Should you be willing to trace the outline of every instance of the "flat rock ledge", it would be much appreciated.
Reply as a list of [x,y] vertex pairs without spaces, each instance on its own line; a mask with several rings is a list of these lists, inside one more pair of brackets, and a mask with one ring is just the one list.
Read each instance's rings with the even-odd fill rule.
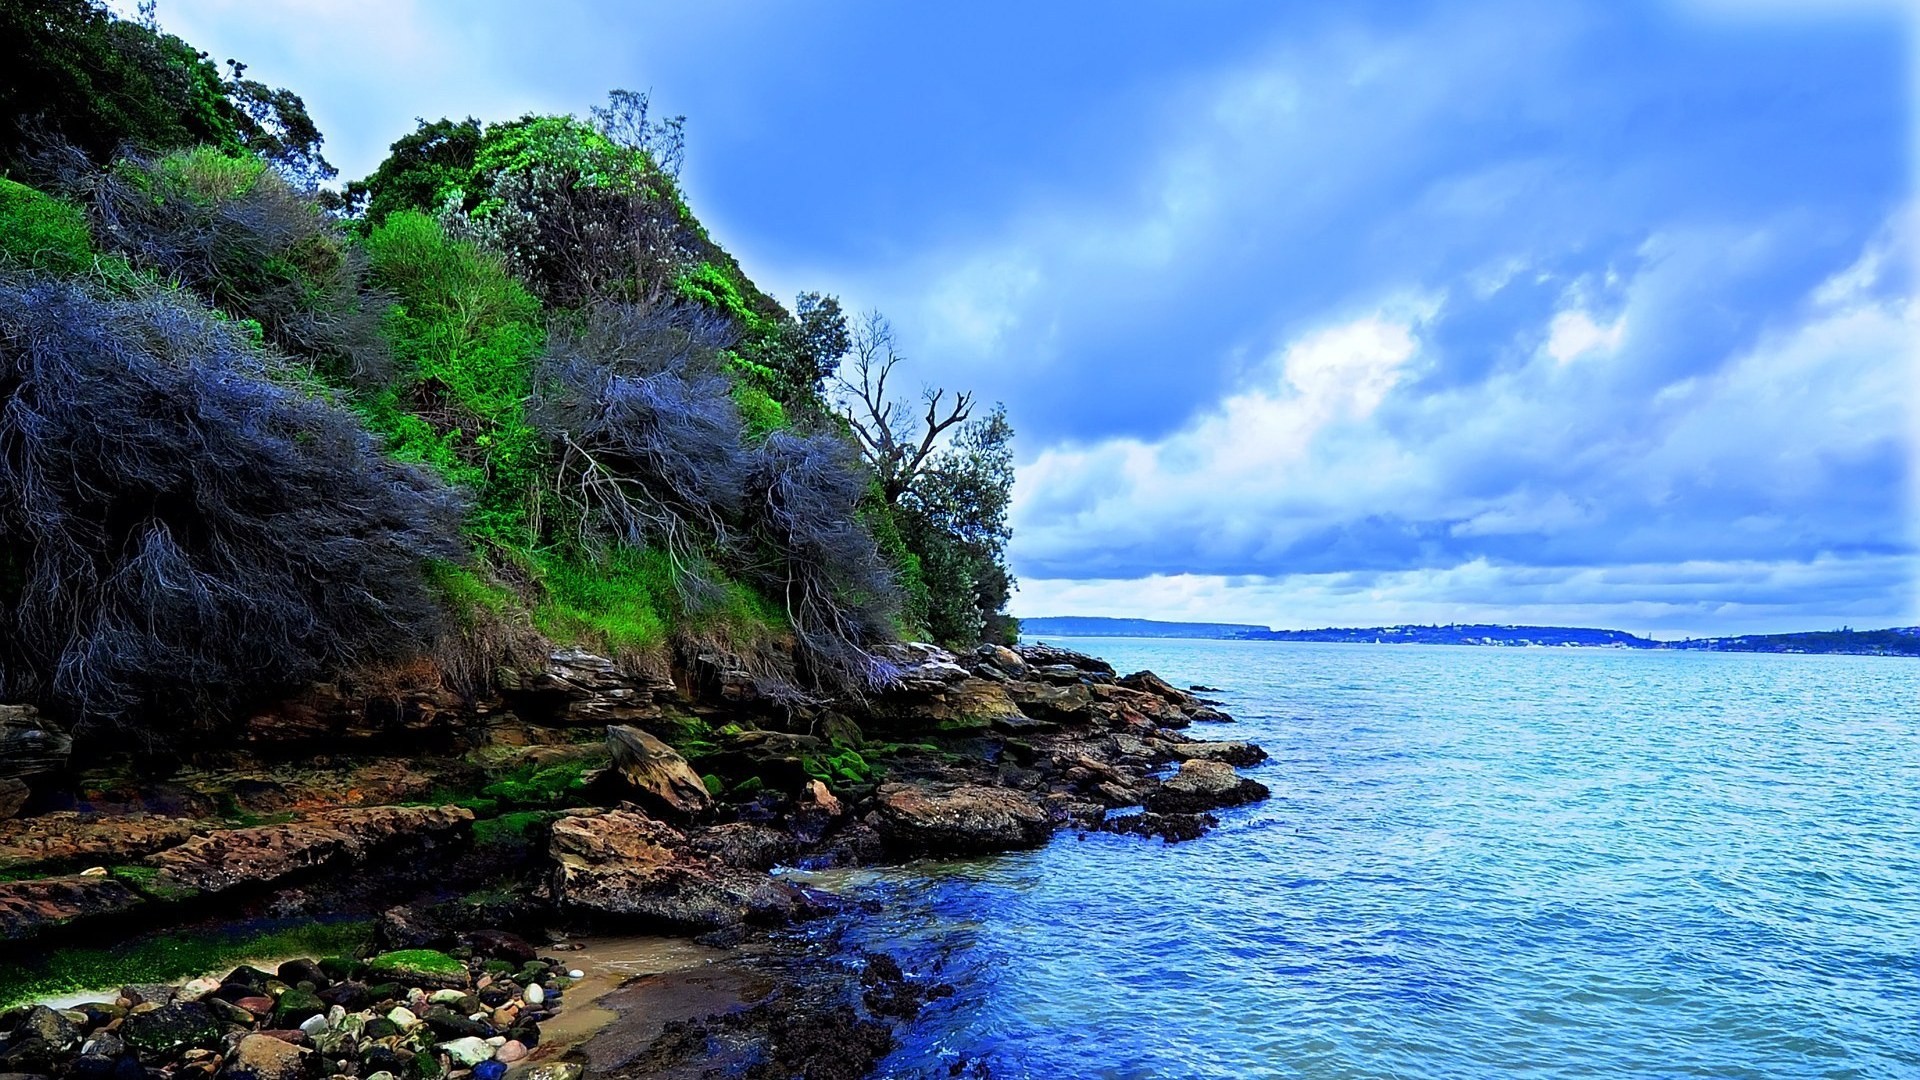
[[891,850],[934,855],[972,854],[1037,847],[1045,843],[1057,822],[1040,801],[1024,792],[997,787],[963,785],[944,790],[923,786],[899,784],[882,786],[876,794],[876,807],[867,820]]

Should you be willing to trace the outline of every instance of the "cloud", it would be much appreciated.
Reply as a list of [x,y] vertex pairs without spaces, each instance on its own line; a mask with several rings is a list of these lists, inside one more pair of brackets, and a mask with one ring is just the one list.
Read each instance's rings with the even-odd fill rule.
[[[1023,467],[1014,516],[1018,572],[1031,583],[1022,604],[1091,598],[1061,583],[1175,575],[1185,582],[1242,580],[1240,599],[1313,600],[1349,572],[1400,574],[1394,590],[1367,592],[1367,603],[1427,612],[1407,596],[1510,612],[1529,602],[1571,612],[1565,591],[1529,594],[1514,576],[1531,567],[1615,586],[1604,610],[1621,612],[1628,584],[1670,594],[1635,617],[1698,628],[1709,613],[1746,620],[1772,603],[1740,599],[1755,587],[1732,579],[1688,587],[1722,595],[1676,600],[1656,576],[1605,577],[1621,567],[1771,567],[1769,579],[1792,580],[1791,566],[1840,565],[1908,576],[1880,581],[1875,597],[1846,597],[1846,610],[1911,610],[1914,540],[1904,494],[1910,466],[1912,343],[1920,334],[1920,313],[1902,283],[1887,280],[1897,229],[1889,225],[1859,254],[1813,284],[1788,310],[1731,351],[1673,359],[1666,343],[1624,333],[1625,325],[1664,326],[1743,280],[1740,268],[1702,277],[1705,249],[1724,250],[1717,234],[1665,237],[1657,257],[1615,283],[1625,302],[1606,330],[1581,312],[1586,328],[1570,332],[1565,309],[1515,334],[1548,344],[1476,380],[1436,390],[1418,379],[1450,314],[1439,294],[1389,303],[1285,341],[1216,406],[1160,439],[1117,438],[1046,448]],[[1580,342],[1571,352],[1552,343],[1571,333]],[[1480,593],[1460,593],[1461,581],[1483,583]]]

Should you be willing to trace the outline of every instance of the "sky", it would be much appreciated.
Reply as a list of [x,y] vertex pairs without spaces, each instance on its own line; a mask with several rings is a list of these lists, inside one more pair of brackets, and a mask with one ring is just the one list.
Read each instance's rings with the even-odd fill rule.
[[1018,434],[1014,527],[1015,614],[1198,618],[1291,627],[1485,621],[1602,626],[1670,636],[1920,624],[1920,392],[1914,54],[1920,10],[1898,1],[1663,0],[1244,3],[1227,1],[916,4],[441,0],[159,0],[162,26],[304,96],[344,177],[364,176],[417,118],[585,111],[613,87],[650,91],[657,109],[688,116],[684,183],[697,215],[769,293],[821,290],[891,317],[914,378],[1004,402]]

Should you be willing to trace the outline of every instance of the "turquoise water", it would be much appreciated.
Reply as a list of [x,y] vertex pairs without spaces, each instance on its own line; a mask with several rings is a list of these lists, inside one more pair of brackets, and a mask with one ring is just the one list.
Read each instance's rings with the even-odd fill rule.
[[1270,803],[1224,813],[1221,829],[1176,847],[1112,836],[1062,837],[1038,853],[882,872],[861,886],[890,901],[857,934],[958,986],[887,1065],[887,1074],[1016,1077],[1769,1077],[1920,1077],[1920,662],[1884,658],[1129,640],[1069,641],[1128,670],[1149,666],[1178,684],[1211,683],[1240,723],[1196,734],[1258,740],[1275,760],[1250,772],[1275,790]]

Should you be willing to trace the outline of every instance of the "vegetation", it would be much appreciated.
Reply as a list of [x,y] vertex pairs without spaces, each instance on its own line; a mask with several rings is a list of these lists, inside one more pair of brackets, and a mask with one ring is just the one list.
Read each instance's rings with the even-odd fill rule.
[[363,921],[325,922],[303,919],[292,925],[264,930],[238,929],[225,933],[202,930],[149,937],[102,948],[74,947],[59,949],[34,962],[10,962],[9,977],[0,987],[0,1009],[43,998],[95,990],[109,992],[129,984],[168,983],[208,973],[221,973],[241,963],[277,960],[293,956],[317,956],[354,952],[371,939],[371,926]]
[[[836,298],[804,293],[790,311],[755,287],[690,212],[678,185],[685,121],[652,115],[646,96],[618,91],[589,116],[422,122],[372,175],[333,194],[313,190],[330,172],[300,98],[218,69],[179,39],[81,0],[25,5],[1,0],[0,114],[26,119],[1,134],[0,234],[0,700],[29,700],[88,723],[151,715],[216,719],[256,696],[334,671],[432,653],[453,686],[477,688],[493,669],[549,642],[588,644],[631,664],[659,662],[675,649],[730,655],[773,693],[872,689],[892,676],[881,647],[903,634],[963,645],[1003,631],[1009,430],[1000,411],[976,418],[971,396],[931,395],[925,431],[894,425],[883,392],[892,339],[851,330]],[[856,344],[863,373],[881,372],[865,413],[833,405],[827,386]],[[840,779],[869,772],[856,756],[821,765]],[[503,792],[495,803],[552,806]]]

